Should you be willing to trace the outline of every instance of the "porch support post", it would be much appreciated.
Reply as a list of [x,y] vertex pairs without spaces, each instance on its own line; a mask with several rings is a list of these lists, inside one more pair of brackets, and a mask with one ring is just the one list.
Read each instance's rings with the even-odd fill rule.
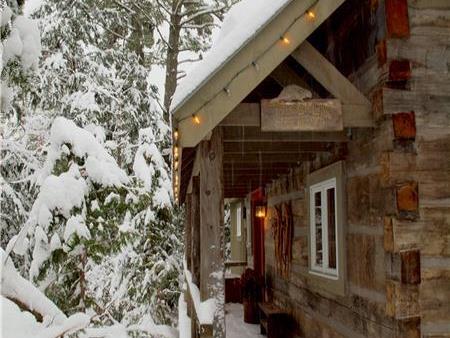
[[192,179],[191,207],[191,211],[190,218],[191,216],[192,238],[192,253],[191,257],[192,261],[191,265],[192,267],[192,273],[193,283],[200,287],[200,221],[200,180],[199,176],[193,176]]
[[185,234],[184,232],[185,242],[185,257],[188,271],[192,271],[192,222],[191,211],[192,213],[191,204],[192,194],[187,194],[186,199],[185,213],[184,224],[184,228]]
[[223,142],[222,131],[220,127],[216,127],[212,132],[211,138],[200,143],[198,148],[200,161],[200,232],[201,268],[200,292],[201,300],[204,301],[210,298],[214,298],[216,303],[216,309],[214,314],[213,329],[213,337],[220,338],[225,338],[224,283],[224,275],[225,271],[224,258],[224,214],[223,205],[224,201],[223,182]]

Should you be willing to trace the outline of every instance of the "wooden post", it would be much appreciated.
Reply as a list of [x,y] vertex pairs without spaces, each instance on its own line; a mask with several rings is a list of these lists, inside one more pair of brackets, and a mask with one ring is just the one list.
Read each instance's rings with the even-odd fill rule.
[[213,336],[219,338],[225,337],[224,284],[224,275],[225,271],[223,250],[224,252],[224,221],[223,198],[223,152],[222,131],[220,127],[213,130],[210,140],[201,142],[198,147],[200,163],[200,229],[201,267],[200,292],[201,300],[204,301],[210,298],[215,298],[216,302],[216,309],[214,314],[213,331]]
[[191,265],[192,269],[192,275],[193,283],[200,287],[200,180],[199,176],[193,176],[192,179],[191,207],[191,225],[192,229],[191,233],[192,239],[192,244],[191,248],[192,252],[191,257],[192,261]]
[[191,194],[187,194],[186,198],[185,213],[184,232],[185,230],[185,256],[187,267],[188,270],[191,271],[192,255],[192,248],[191,250],[192,242],[192,233],[191,235],[192,230],[191,203],[192,196]]

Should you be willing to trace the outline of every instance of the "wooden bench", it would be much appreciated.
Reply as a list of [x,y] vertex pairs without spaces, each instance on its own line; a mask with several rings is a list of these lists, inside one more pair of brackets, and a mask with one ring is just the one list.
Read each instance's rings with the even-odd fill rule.
[[265,334],[269,338],[291,338],[291,322],[289,314],[285,311],[278,307],[272,303],[260,303],[258,304],[260,311],[260,324],[261,334]]

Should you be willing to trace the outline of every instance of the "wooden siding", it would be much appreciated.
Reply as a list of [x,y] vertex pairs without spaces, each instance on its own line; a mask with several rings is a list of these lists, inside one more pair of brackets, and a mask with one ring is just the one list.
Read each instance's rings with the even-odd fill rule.
[[[372,130],[353,130],[345,159],[347,172],[346,181],[347,212],[346,235],[346,294],[342,296],[314,290],[308,277],[308,235],[307,206],[303,193],[294,193],[304,190],[306,174],[343,158],[332,154],[323,154],[267,186],[268,204],[291,197],[294,219],[293,259],[290,276],[284,279],[275,272],[274,247],[270,226],[273,210],[269,207],[266,223],[265,248],[267,296],[278,305],[287,309],[295,319],[297,337],[450,337],[450,99],[450,3],[417,1],[389,1],[390,11],[397,10],[402,17],[401,27],[395,27],[395,13],[390,12],[386,19],[389,31],[385,40],[376,41],[376,54],[370,55],[362,66],[350,76],[357,87],[371,98],[376,112],[376,127]],[[403,4],[407,5],[407,27]],[[408,26],[407,36],[396,37],[405,32]]]

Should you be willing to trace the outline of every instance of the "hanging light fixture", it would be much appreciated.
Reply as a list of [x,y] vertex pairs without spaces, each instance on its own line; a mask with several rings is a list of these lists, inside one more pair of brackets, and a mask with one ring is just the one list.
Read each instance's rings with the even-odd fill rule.
[[255,216],[258,218],[265,218],[266,216],[266,207],[263,205],[257,205],[255,209]]

